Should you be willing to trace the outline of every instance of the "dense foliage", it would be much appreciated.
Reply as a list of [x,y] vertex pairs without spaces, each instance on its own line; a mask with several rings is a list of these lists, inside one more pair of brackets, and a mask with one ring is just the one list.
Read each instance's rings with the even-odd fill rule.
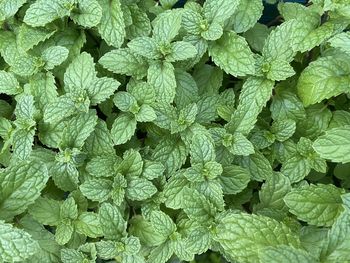
[[175,6],[175,0],[0,0],[0,243],[0,262],[82,263],[95,262],[135,263],[196,262],[246,262],[277,263],[350,262],[350,152],[350,32],[350,0],[314,0],[305,6],[295,3],[278,3],[280,16],[268,25],[257,23],[263,12],[262,0],[222,0],[188,1],[184,7]]

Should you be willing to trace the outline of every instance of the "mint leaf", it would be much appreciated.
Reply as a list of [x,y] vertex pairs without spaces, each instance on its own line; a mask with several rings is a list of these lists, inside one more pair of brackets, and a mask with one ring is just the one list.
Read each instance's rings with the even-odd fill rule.
[[315,61],[310,64],[303,72],[300,77],[298,81],[298,94],[302,100],[305,106],[306,106],[320,102],[325,99],[328,99],[332,97],[348,91],[348,79],[347,75],[350,69],[348,61],[346,56],[338,56],[334,56],[322,57]]
[[40,195],[42,190],[45,186],[49,176],[46,166],[42,163],[34,162],[18,162],[18,163],[1,171],[2,175],[0,181],[2,189],[2,192],[0,196],[0,205],[2,212],[0,218],[4,220],[11,220],[15,216],[20,214],[26,210],[29,205],[33,203]]
[[251,77],[247,79],[242,88],[242,91],[239,98],[239,104],[231,119],[229,123],[229,130],[240,132],[246,134],[250,132],[256,122],[258,116],[264,106],[271,96],[272,91],[274,82],[261,78]]
[[0,242],[0,249],[1,253],[0,260],[10,262],[15,262],[22,261],[28,258],[34,254],[39,250],[38,243],[32,239],[30,235],[21,229],[15,228],[10,224],[4,223],[4,221],[0,221],[0,231],[1,235]]
[[98,1],[102,9],[102,15],[101,20],[98,26],[98,30],[102,37],[108,44],[118,48],[123,42],[125,35],[125,27],[121,5],[119,0],[110,1],[104,0],[100,0]]
[[[223,248],[226,255],[233,259],[231,260],[251,261],[260,255],[263,250],[271,246],[286,245],[298,248],[300,246],[298,237],[286,225],[268,217],[263,216],[251,215],[243,213],[229,213],[220,220],[215,238]],[[268,232],[269,237],[265,236]]]
[[253,55],[247,43],[244,39],[233,32],[227,32],[220,39],[209,46],[209,52],[215,64],[216,64],[225,71],[225,72],[234,76],[244,76],[254,74],[255,70],[254,66],[255,62]]
[[0,93],[3,93],[9,95],[15,95],[21,92],[21,89],[17,80],[13,74],[5,71],[0,71]]
[[112,139],[116,145],[122,144],[126,142],[133,136],[136,129],[136,120],[132,115],[128,114],[120,114],[114,122],[111,131]]
[[350,140],[349,134],[350,128],[349,126],[343,126],[345,127],[334,128],[327,131],[325,135],[318,137],[313,144],[313,147],[318,154],[323,158],[333,160],[331,161],[345,163],[350,162],[350,159],[348,159],[348,153],[350,150],[348,141]]
[[29,25],[34,27],[43,26],[59,18],[69,15],[71,7],[73,8],[74,1],[72,0],[57,1],[57,0],[46,1],[42,0],[38,0],[32,4],[26,12],[24,19],[24,22]]
[[341,195],[344,191],[332,185],[324,185],[320,184],[318,185],[314,185],[306,186],[294,189],[284,197],[284,201],[289,208],[289,211],[294,214],[300,219],[309,223],[310,224],[320,226],[328,226],[332,225],[343,209],[342,204]]

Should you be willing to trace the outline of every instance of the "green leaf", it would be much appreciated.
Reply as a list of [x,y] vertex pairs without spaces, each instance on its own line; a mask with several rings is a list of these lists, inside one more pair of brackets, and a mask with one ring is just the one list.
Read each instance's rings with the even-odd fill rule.
[[77,262],[81,263],[87,260],[83,253],[79,251],[73,249],[65,248],[61,250],[61,258],[63,263],[70,263]]
[[222,174],[218,176],[222,189],[224,194],[236,194],[244,190],[247,186],[250,180],[250,175],[247,169],[245,169],[239,166],[233,165],[229,165],[227,166],[223,166],[223,170]]
[[265,180],[271,177],[272,177],[273,172],[271,165],[264,155],[259,152],[256,152],[256,153],[246,157],[243,157],[240,162],[241,166],[249,170],[251,176],[254,180],[259,181]]
[[157,116],[155,110],[150,106],[146,104],[142,105],[141,105],[140,109],[136,116],[136,120],[139,122],[151,122],[157,119]]
[[284,119],[282,120],[277,120],[273,122],[271,129],[271,131],[275,136],[277,140],[282,142],[285,141],[290,138],[294,134],[296,127],[296,123],[294,120],[288,119]]
[[64,16],[68,16],[70,13],[70,9],[73,8],[74,0],[65,0],[61,1],[57,0],[52,0],[48,1],[44,0],[39,0],[30,5],[30,6],[26,12],[24,18],[24,22],[29,25],[34,27],[43,26],[59,18],[63,18]]
[[149,59],[157,59],[161,57],[161,54],[158,49],[158,45],[155,39],[154,39],[150,37],[140,37],[132,39],[129,43],[128,41],[128,47],[135,53],[141,56],[145,57]]
[[147,77],[148,83],[152,85],[155,88],[157,99],[163,102],[170,103],[174,100],[175,96],[176,88],[176,83],[173,65],[171,63],[164,61],[166,62],[155,62],[150,65],[148,70]]
[[25,231],[31,235],[32,239],[38,242],[40,248],[39,251],[30,257],[24,262],[29,263],[34,263],[39,261],[47,263],[55,261],[59,261],[60,247],[55,240],[53,234],[44,228],[41,224],[37,222],[28,215],[20,219],[20,225]]
[[83,149],[91,156],[98,156],[106,154],[114,154],[115,152],[113,146],[112,136],[111,135],[107,127],[105,122],[100,119],[98,119],[95,129],[90,135],[85,142]]
[[91,85],[87,88],[87,92],[90,99],[91,105],[95,105],[99,104],[109,98],[117,90],[121,83],[114,79],[106,77],[102,77],[104,78],[99,78]]
[[99,218],[101,227],[105,238],[111,240],[118,240],[125,235],[126,227],[126,223],[117,207],[107,203],[103,203],[100,208],[99,211]]
[[329,230],[326,241],[323,247],[321,254],[321,260],[328,262],[346,261],[350,259],[349,255],[349,245],[350,241],[349,236],[350,227],[349,225],[350,213],[346,212],[340,215],[335,222],[331,229]]
[[[284,80],[296,74],[292,66],[287,62],[282,60],[276,59],[269,63],[268,62],[266,77],[271,80],[279,81]],[[263,67],[263,71],[265,70]]]
[[254,66],[255,62],[253,54],[244,38],[231,31],[225,33],[219,40],[213,43],[209,47],[209,53],[213,60],[215,64],[222,68],[225,72],[234,76],[244,76],[254,74],[255,70]]
[[129,232],[133,235],[138,237],[142,243],[142,244],[146,244],[149,246],[157,246],[161,245],[164,241],[164,237],[163,237],[156,232],[152,224],[141,216],[137,215],[132,218],[130,222],[131,224],[130,230]]
[[81,184],[79,188],[84,196],[91,200],[101,202],[106,201],[110,196],[110,194],[112,190],[112,182],[109,180],[98,178],[100,179],[94,179],[85,181],[83,184]]
[[304,31],[300,30],[299,26],[298,21],[293,19],[285,22],[278,26],[273,30],[271,32],[266,39],[262,52],[263,56],[271,59],[272,60],[282,60],[288,62],[292,60],[296,52],[293,47],[293,43],[295,43],[295,38],[300,36],[300,34],[304,37]]
[[253,128],[257,120],[258,115],[262,110],[266,103],[270,98],[272,94],[272,90],[275,82],[266,79],[254,77],[249,77],[245,82],[242,88],[239,98],[239,104],[231,119],[231,120],[228,124],[229,131],[233,131],[240,132],[243,134],[248,134]]
[[61,221],[57,227],[55,233],[55,241],[60,245],[64,245],[70,241],[72,237],[74,230],[70,220],[63,220],[65,221]]
[[165,240],[172,234],[175,232],[176,228],[176,226],[172,219],[166,214],[164,212],[160,211],[153,211],[150,215],[150,219],[149,219],[154,228],[160,235],[164,237]]
[[103,231],[101,226],[100,224],[99,215],[95,213],[91,212],[84,212],[79,215],[79,216],[75,222],[75,228],[78,233],[85,235],[92,238],[100,237],[103,235]]
[[304,105],[306,106],[320,102],[325,99],[329,99],[342,93],[349,92],[349,76],[350,68],[349,57],[345,55],[335,55],[331,56],[319,57],[316,61],[311,62],[307,68],[302,73],[298,81],[298,95],[302,100]]
[[332,160],[334,162],[348,163],[350,160],[349,155],[350,157],[350,126],[343,126],[345,127],[334,128],[329,130],[323,135],[317,138],[313,143],[313,147],[318,154],[323,158]]
[[18,120],[19,119],[29,120],[33,119],[33,116],[35,111],[34,100],[33,96],[29,95],[22,95],[18,97],[15,112],[14,112]]
[[195,57],[197,53],[197,49],[191,44],[187,42],[183,41],[177,41],[171,44],[171,52],[166,58],[167,60],[171,62],[184,60]]
[[49,176],[46,166],[42,163],[34,162],[17,162],[16,164],[8,167],[1,171],[0,182],[2,190],[0,196],[0,203],[1,213],[0,218],[6,220],[11,220],[15,216],[20,214],[26,210],[29,205],[33,203],[40,195],[42,190],[45,186]]
[[212,22],[208,27],[207,30],[201,33],[201,36],[206,40],[210,41],[214,41],[220,39],[220,38],[223,34],[223,28],[221,24],[216,22]]
[[121,5],[119,0],[98,0],[98,2],[102,8],[102,15],[101,20],[97,27],[99,33],[104,40],[105,40],[108,45],[118,48],[121,46],[124,41],[125,35],[126,34],[125,29],[125,25]]
[[19,129],[14,132],[12,140],[12,144],[13,156],[19,159],[20,160],[25,160],[29,157],[31,153],[34,140],[35,131],[34,129],[28,130],[23,129]]
[[284,175],[288,177],[288,178],[291,182],[292,183],[298,182],[302,180],[310,173],[311,169],[311,168],[307,160],[303,157],[299,155],[294,155],[286,160],[286,162],[284,162],[282,166],[281,171]]
[[72,197],[70,197],[65,200],[64,201],[60,207],[60,215],[61,219],[68,219],[73,220],[77,218],[78,216],[78,210],[77,205],[74,198]]
[[290,192],[291,188],[291,183],[287,177],[280,173],[273,173],[273,175],[269,178],[266,181],[262,186],[259,192],[260,204],[258,204],[258,208],[270,208],[278,210],[285,210],[286,206],[283,200],[284,197]]
[[35,75],[30,78],[29,83],[30,94],[34,97],[34,101],[36,108],[40,109],[43,112],[47,104],[52,103],[55,101],[58,95],[56,86],[55,85],[55,80],[53,74],[48,72],[49,73],[43,74],[45,73],[40,73]]
[[150,198],[157,192],[157,188],[149,181],[143,178],[134,177],[129,179],[128,182],[128,187],[126,193],[126,195],[129,199],[133,200],[137,200],[139,201],[144,200]]
[[160,263],[165,263],[170,259],[174,252],[174,250],[170,242],[168,242],[161,244],[161,245],[154,248],[150,253],[148,259],[149,262]]
[[139,109],[139,105],[138,107],[137,101],[130,93],[123,91],[119,91],[121,92],[117,92],[114,96],[113,101],[116,107],[125,112],[129,112],[133,113],[138,111]]
[[287,90],[283,89],[276,88],[275,90],[275,94],[272,99],[272,102],[270,106],[271,114],[272,118],[275,120],[281,119],[282,120],[287,118],[295,120],[305,118],[305,111],[303,107],[303,105],[299,98],[298,99],[297,95]]
[[93,59],[90,54],[84,52],[77,56],[68,67],[64,75],[65,89],[67,93],[77,89],[83,90],[89,88],[93,83],[96,77],[96,73],[94,65]]
[[342,211],[343,211],[341,195],[345,191],[332,185],[326,185],[322,184],[314,185],[312,184],[297,188],[294,189],[284,197],[284,201],[289,208],[289,211],[297,216],[301,220],[308,222],[310,224],[318,226],[331,226]]
[[82,113],[72,118],[68,121],[64,130],[63,131],[62,140],[60,146],[62,149],[71,148],[81,148],[86,140],[95,128],[97,121],[97,117],[95,111],[91,110],[90,112],[86,113]]
[[76,112],[76,108],[74,102],[71,97],[71,94],[68,94],[61,96],[54,101],[50,103],[47,104],[44,110],[44,121],[47,122],[52,123],[56,123],[60,121],[66,117],[70,116]]
[[216,229],[215,240],[219,242],[227,255],[234,260],[242,262],[251,262],[257,259],[264,249],[271,246],[286,245],[292,246],[296,248],[300,247],[298,236],[284,224],[268,217],[257,215],[253,215],[242,213],[227,213],[220,221]]
[[17,0],[13,1],[4,1],[0,3],[0,19],[1,21],[11,17],[15,14],[22,5],[26,3],[26,0]]
[[281,262],[281,260],[284,262],[288,262],[293,263],[291,262],[310,263],[315,263],[319,261],[315,258],[314,258],[312,254],[310,254],[304,250],[291,247],[292,246],[280,245],[279,246],[273,247],[268,247],[263,250],[262,253],[260,253],[259,257],[262,262]]
[[163,164],[159,162],[144,160],[142,175],[144,177],[149,180],[153,180],[154,179],[162,176],[165,170],[165,168]]
[[246,1],[239,1],[238,7],[235,11],[233,16],[231,17],[233,25],[233,30],[238,33],[246,32],[248,29],[252,28],[257,21],[261,17],[263,9],[263,5],[262,1],[258,0],[250,0]]
[[54,46],[45,50],[42,54],[42,59],[44,60],[45,64],[45,69],[50,70],[59,65],[63,63],[68,57],[69,51],[67,48],[60,46]]
[[4,221],[0,221],[0,260],[4,262],[19,262],[25,260],[34,254],[38,252],[39,248],[38,243],[32,239],[31,235],[24,231],[20,229],[14,227],[10,224],[5,223]]
[[154,150],[152,154],[153,160],[163,163],[168,173],[172,173],[181,167],[185,163],[188,151],[185,145],[179,138],[174,137],[168,137],[170,138],[165,138],[158,143]]
[[102,17],[102,9],[97,0],[77,0],[78,11],[73,10],[70,16],[74,22],[84,27],[93,27],[98,25],[99,24]]
[[130,49],[126,48],[122,48],[110,51],[100,58],[99,63],[105,68],[115,73],[120,74],[124,74],[130,76],[142,77],[146,75],[148,66],[146,62],[142,57],[138,55],[133,53]]
[[201,163],[206,163],[206,162],[215,160],[216,155],[215,154],[215,150],[214,145],[211,139],[211,138],[204,134],[195,134],[193,137],[191,145],[190,153],[191,157],[191,162],[192,164]]
[[178,176],[172,176],[168,183],[166,185],[163,192],[165,199],[166,197],[165,204],[166,206],[173,209],[178,209],[182,207],[183,207],[183,197],[185,193],[186,187],[188,183],[187,179],[182,176],[176,175]]
[[61,189],[65,191],[71,191],[77,188],[77,187],[79,180],[79,173],[75,166],[69,163],[56,163],[52,168],[50,171],[52,174],[52,178],[57,186]]
[[110,259],[118,256],[119,252],[116,245],[114,241],[107,241],[101,240],[103,241],[96,242],[95,244],[98,256],[103,259]]
[[204,196],[194,189],[186,188],[184,193],[183,208],[185,212],[189,218],[195,221],[197,221],[203,224],[210,224],[212,221],[216,213],[216,211],[212,204],[207,200]]
[[328,41],[332,47],[338,48],[348,54],[350,54],[350,47],[349,43],[350,39],[350,35],[349,32],[343,32],[336,35],[330,39]]
[[55,200],[44,197],[39,197],[35,202],[34,204],[29,207],[29,212],[32,217],[40,223],[45,225],[56,226],[59,224],[60,218],[60,201]]
[[182,15],[181,11],[177,10],[169,10],[165,12],[164,12],[157,17],[158,18],[153,21],[153,36],[157,42],[169,42],[175,38],[179,31],[181,26],[181,19]]
[[56,30],[40,27],[32,27],[25,24],[22,24],[19,30],[17,37],[18,46],[20,46],[23,50],[27,51],[38,45],[40,42],[44,41],[52,36],[56,31]]
[[254,153],[255,153],[254,147],[252,143],[243,135],[240,133],[238,132],[233,135],[233,141],[231,147],[229,147],[229,150],[232,154],[237,155],[248,156]]
[[21,92],[21,87],[20,87],[18,82],[14,75],[12,73],[1,70],[0,73],[0,93],[3,93],[9,95],[15,95]]
[[132,115],[128,114],[120,114],[116,119],[113,124],[111,131],[112,138],[115,145],[125,144],[124,143],[131,139],[131,138],[134,134],[136,129],[136,120]]
[[217,22],[222,23],[226,20],[232,16],[238,6],[239,2],[240,1],[233,2],[229,0],[207,0],[203,6],[203,13],[205,17],[210,23],[214,21]]

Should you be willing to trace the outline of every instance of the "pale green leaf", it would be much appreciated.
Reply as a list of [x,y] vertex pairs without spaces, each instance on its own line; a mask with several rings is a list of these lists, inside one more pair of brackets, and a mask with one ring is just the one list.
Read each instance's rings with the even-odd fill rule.
[[134,135],[136,128],[136,120],[132,115],[128,114],[120,114],[114,122],[111,131],[112,138],[115,145],[123,144],[130,140],[133,135]]
[[239,104],[236,111],[234,113],[230,122],[228,123],[229,131],[233,131],[240,132],[243,134],[248,134],[253,128],[257,120],[258,115],[262,110],[266,103],[270,98],[272,94],[272,90],[274,86],[274,82],[266,79],[254,77],[249,77],[245,82],[242,88],[239,99]]
[[126,33],[125,31],[125,27],[121,5],[119,0],[98,0],[98,2],[102,8],[102,15],[100,23],[97,27],[101,37],[105,40],[107,44],[118,48],[122,45]]
[[288,245],[295,247],[299,247],[300,242],[296,233],[293,233],[286,225],[271,218],[263,216],[253,215],[242,213],[227,213],[220,221],[218,225],[215,240],[218,241],[224,250],[225,254],[229,255],[234,260],[242,262],[254,262],[262,251],[266,248],[271,246]]
[[261,262],[266,262],[277,263],[282,261],[288,263],[298,262],[299,263],[315,263],[320,262],[315,258],[314,258],[312,254],[310,254],[304,250],[295,248],[291,246],[281,245],[274,247],[268,247],[263,249],[259,256]]
[[14,227],[10,224],[5,223],[4,221],[0,221],[0,260],[3,262],[22,262],[34,254],[38,252],[39,248],[38,243],[32,239],[31,235],[20,229]]
[[70,10],[73,6],[75,0],[62,0],[64,1],[56,0],[49,0],[51,1],[43,0],[38,0],[33,3],[28,9],[24,17],[24,22],[29,25],[34,27],[43,26],[59,18],[70,15]]
[[263,2],[259,0],[247,0],[245,1],[238,1],[239,3],[237,8],[235,11],[233,17],[232,15],[233,30],[238,33],[246,32],[248,29],[252,28],[261,16],[262,15],[263,7]]
[[320,57],[315,61],[311,62],[307,68],[302,73],[298,81],[298,93],[304,104],[306,106],[320,102],[325,99],[327,99],[345,92],[349,92],[349,81],[350,65],[348,56],[338,55],[334,55],[332,56]]
[[220,39],[209,46],[209,53],[213,60],[215,64],[222,68],[225,72],[234,76],[244,76],[254,74],[255,70],[254,63],[255,65],[255,60],[253,54],[244,38],[231,31],[225,33]]
[[70,15],[70,16],[74,22],[84,27],[93,27],[98,25],[99,24],[102,17],[102,8],[99,4],[97,0],[76,0],[78,9],[76,12],[73,8],[73,10]]
[[336,219],[343,210],[342,203],[341,194],[343,194],[344,190],[336,187],[333,185],[326,185],[322,184],[314,185],[313,184],[294,189],[284,197],[284,201],[289,208],[289,211],[297,216],[301,220],[305,221],[312,225],[321,226],[330,226],[334,223]]
[[65,91],[68,93],[78,89],[81,90],[88,89],[93,83],[96,77],[96,73],[93,59],[91,55],[83,51],[78,57],[76,57],[68,67],[64,75]]
[[60,46],[53,46],[43,51],[42,55],[42,59],[44,60],[46,69],[49,70],[53,69],[54,67],[59,65],[63,63],[68,57],[69,51],[67,48]]
[[0,73],[0,93],[3,93],[9,95],[15,95],[21,92],[21,88],[17,80],[13,74],[12,73],[1,70]]
[[121,48],[119,49],[110,51],[100,58],[99,63],[105,68],[115,73],[124,74],[130,76],[142,77],[146,75],[148,66],[146,62],[142,57],[138,55],[133,53],[130,49],[126,48]]
[[174,68],[172,64],[168,62],[155,62],[150,65],[148,69],[147,76],[148,83],[152,85],[155,88],[157,99],[163,102],[170,103],[174,100],[175,96],[176,88],[176,82],[175,77]]
[[214,21],[217,22],[222,23],[226,20],[232,16],[239,4],[239,1],[221,0],[207,0],[203,6],[203,13],[205,17],[210,23]]
[[40,195],[42,190],[45,186],[48,179],[48,172],[46,167],[43,163],[33,162],[17,162],[16,164],[8,167],[1,171],[0,182],[2,190],[0,194],[0,207],[1,211],[0,218],[5,220],[9,220],[25,211],[29,205],[33,203]]
[[125,235],[126,227],[126,223],[121,213],[117,207],[107,203],[103,203],[100,208],[99,211],[99,218],[104,237],[107,239],[112,240],[118,240],[123,236]]
[[313,147],[318,154],[323,158],[332,160],[333,162],[337,162],[346,163],[350,162],[350,126],[342,126],[344,127],[334,128],[329,130],[323,135],[317,138],[313,144]]

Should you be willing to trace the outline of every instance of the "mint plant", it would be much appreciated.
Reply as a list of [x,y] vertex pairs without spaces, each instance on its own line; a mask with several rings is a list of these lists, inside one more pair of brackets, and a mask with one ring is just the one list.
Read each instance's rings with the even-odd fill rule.
[[183,7],[175,0],[0,0],[0,262],[86,263],[91,262],[139,263],[300,262],[331,263],[350,262],[350,23],[350,0],[312,0],[306,5],[281,1],[265,1],[277,5],[280,16],[268,26],[259,22],[265,8],[262,0],[188,0]]

